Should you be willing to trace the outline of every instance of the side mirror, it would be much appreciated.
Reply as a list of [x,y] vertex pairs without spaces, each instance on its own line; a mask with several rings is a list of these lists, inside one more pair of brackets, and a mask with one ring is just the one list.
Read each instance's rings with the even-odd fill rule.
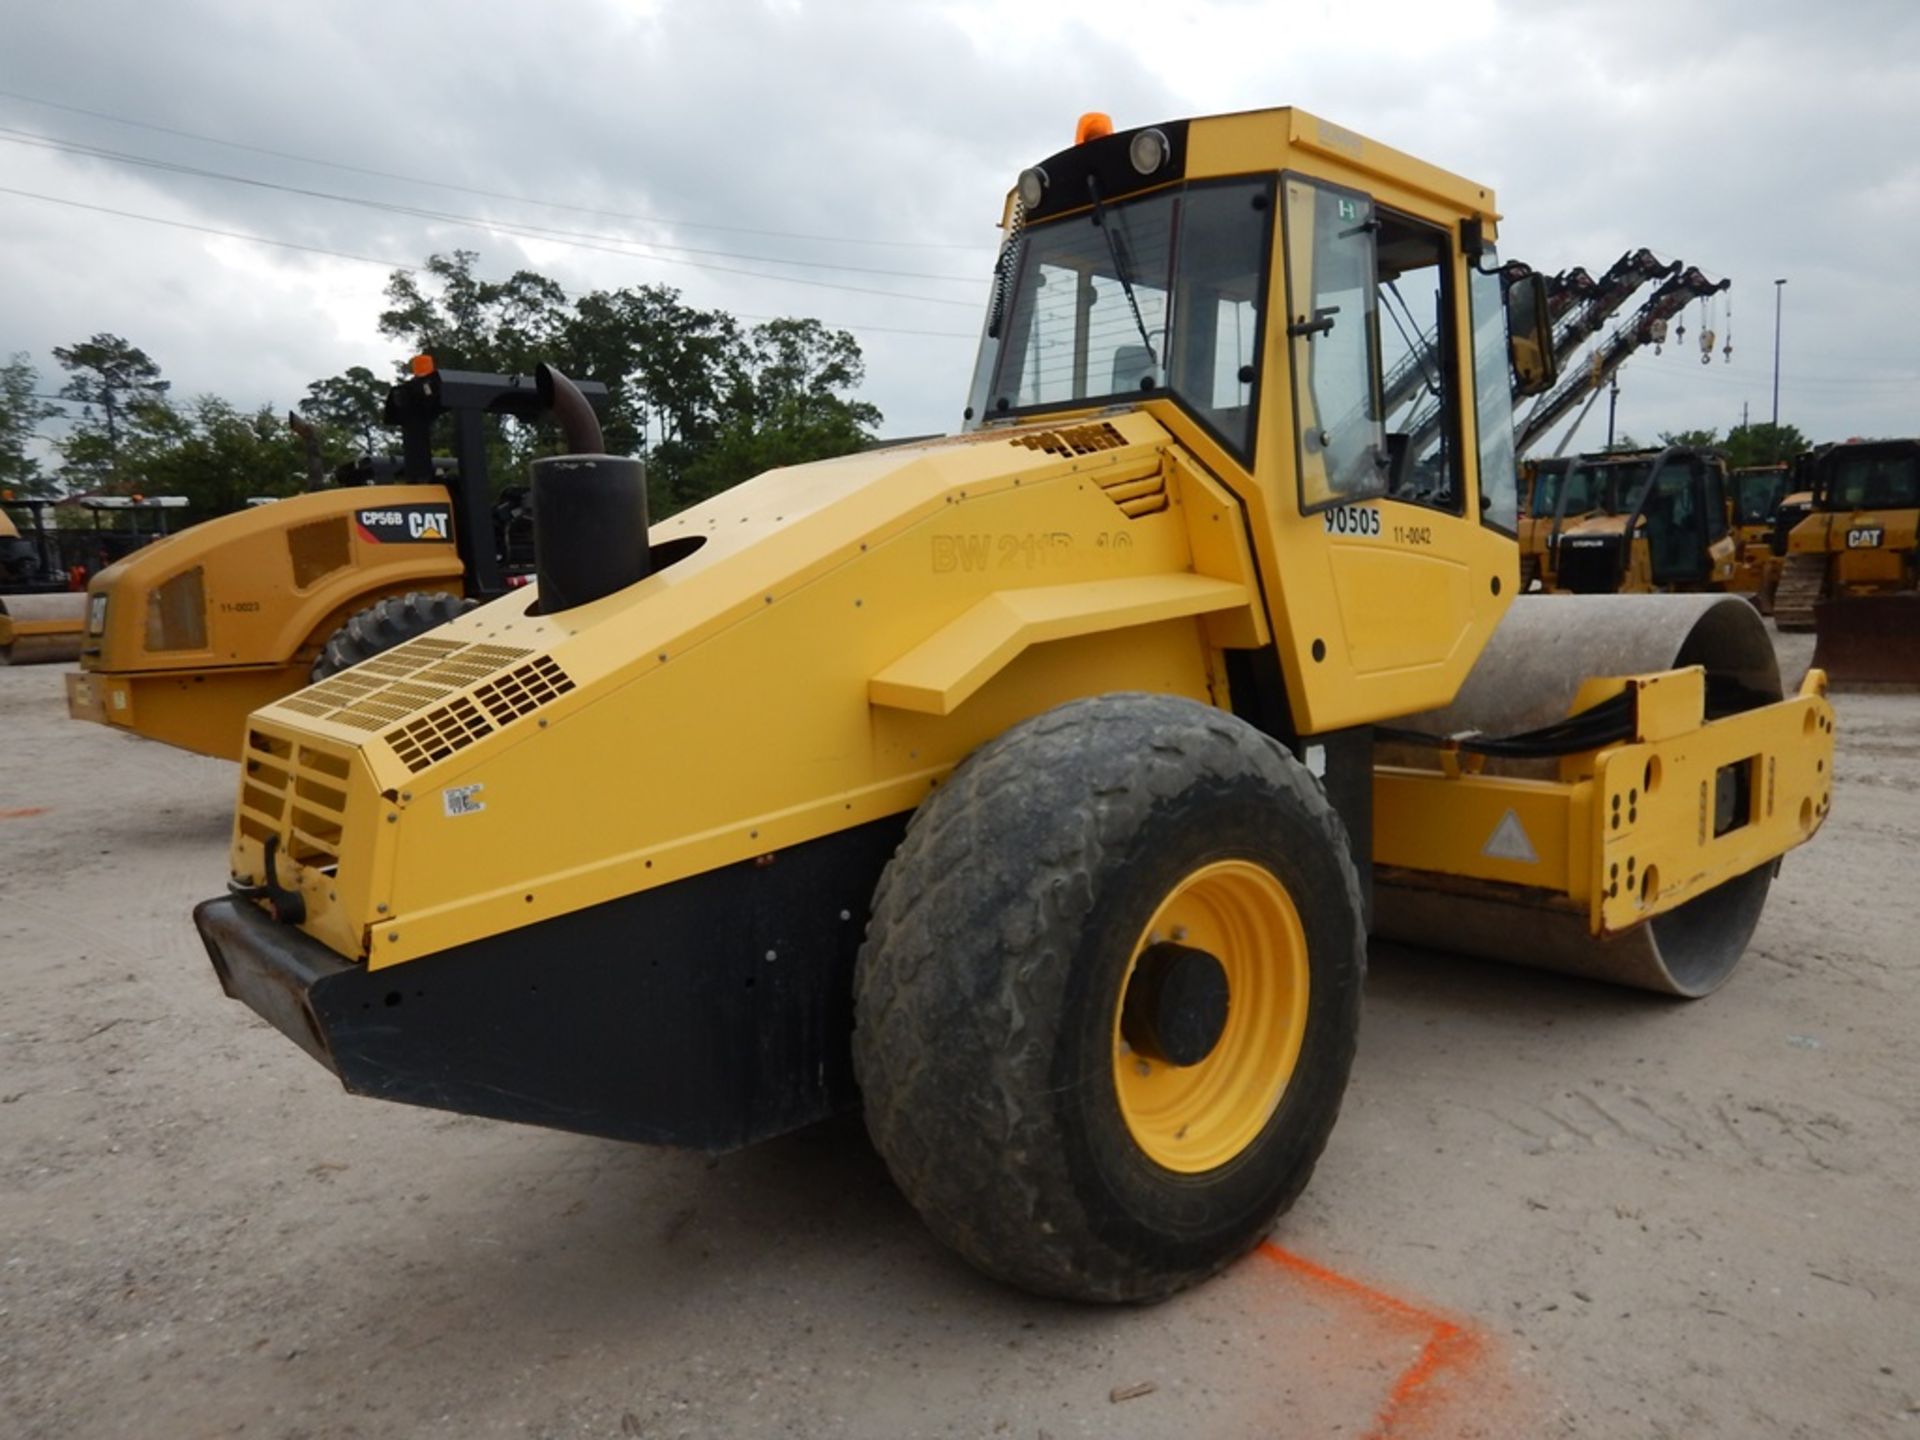
[[1515,399],[1542,394],[1551,389],[1559,375],[1553,348],[1546,277],[1534,272],[1511,283],[1506,290],[1510,361],[1514,379],[1513,394]]

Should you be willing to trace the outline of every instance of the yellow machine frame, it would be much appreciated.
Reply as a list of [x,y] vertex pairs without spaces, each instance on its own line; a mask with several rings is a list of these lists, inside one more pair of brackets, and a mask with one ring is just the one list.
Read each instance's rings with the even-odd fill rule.
[[[1014,722],[1079,695],[1138,688],[1231,705],[1225,650],[1275,644],[1295,730],[1305,737],[1427,710],[1451,699],[1517,589],[1515,541],[1479,522],[1477,451],[1466,446],[1463,514],[1380,499],[1382,536],[1342,536],[1296,501],[1290,388],[1266,385],[1254,467],[1244,468],[1172,400],[1158,399],[770,473],[656,526],[654,545],[697,539],[694,553],[628,591],[557,617],[539,616],[532,595],[508,597],[354,671],[262,709],[250,723],[234,873],[258,878],[266,836],[285,836],[313,937],[382,969],[913,808],[967,754]],[[1369,192],[1378,203],[1452,231],[1466,218],[1494,233],[1491,192],[1294,109],[1193,122],[1188,178],[1280,169]],[[1471,848],[1446,843],[1473,825],[1436,822],[1413,794],[1445,793],[1444,807],[1498,804],[1509,782],[1459,775],[1441,792],[1390,779],[1374,829],[1393,848],[1421,834],[1420,864],[1472,873]],[[1676,903],[1713,875],[1777,855],[1782,831],[1752,825],[1722,844],[1715,864],[1665,862],[1635,913]],[[1826,798],[1774,746],[1801,747],[1804,698],[1776,711],[1759,736],[1789,814]],[[1457,373],[1472,374],[1463,254],[1453,252]],[[1264,364],[1281,377],[1301,341],[1270,325]],[[1541,882],[1586,896],[1590,874],[1567,870]],[[533,694],[537,717],[471,690]],[[1704,751],[1753,744],[1749,720],[1736,725]],[[1274,244],[1271,293],[1286,294],[1287,245]]]
[[[201,926],[225,983],[359,1089],[515,1118],[724,1147],[796,1119],[701,1134],[557,1099],[551,1066],[510,1058],[511,1077],[458,1086],[474,1034],[489,1035],[488,1066],[536,1026],[516,1009],[550,966],[589,952],[620,982],[633,926],[696,928],[753,876],[822,875],[849,895],[836,923],[855,926],[906,820],[971,756],[1018,724],[1082,698],[1146,691],[1242,714],[1318,772],[1365,864],[1497,887],[1581,913],[1592,936],[1618,934],[1764,868],[1819,827],[1829,804],[1833,723],[1817,673],[1793,700],[1713,703],[1699,667],[1593,675],[1572,702],[1577,713],[1617,708],[1630,722],[1585,746],[1561,747],[1554,779],[1479,768],[1446,736],[1434,770],[1371,764],[1371,727],[1447,706],[1480,660],[1518,591],[1518,545],[1482,492],[1477,395],[1492,436],[1510,424],[1507,356],[1476,390],[1473,268],[1498,228],[1491,192],[1295,109],[1186,121],[1177,186],[1216,177],[1269,177],[1272,215],[1249,461],[1165,391],[1002,418],[961,435],[773,471],[652,527],[653,574],[574,608],[544,614],[537,589],[521,590],[257,712],[247,721],[229,898],[203,905]],[[1364,201],[1443,241],[1444,371],[1457,385],[1459,510],[1369,493],[1302,500],[1327,447],[1314,376],[1313,226],[1350,223]],[[395,1049],[415,1013],[462,1015],[428,1056]],[[380,1006],[401,1007],[352,1055],[331,1037]],[[1509,815],[1533,837],[1530,858],[1488,843]],[[1313,187],[1356,199],[1337,220],[1317,221]],[[769,930],[765,964],[798,965],[788,942]],[[691,974],[735,986],[699,945]]]

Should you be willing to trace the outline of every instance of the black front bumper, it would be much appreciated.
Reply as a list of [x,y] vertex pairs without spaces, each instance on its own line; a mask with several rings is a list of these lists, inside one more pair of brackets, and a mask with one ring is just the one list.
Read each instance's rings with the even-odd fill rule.
[[586,1133],[712,1151],[731,1149],[823,1118],[855,1101],[849,1050],[852,972],[875,884],[905,827],[903,816],[810,842],[761,861],[736,865],[379,970],[352,963],[246,900],[227,897],[203,902],[193,914],[225,993],[245,1003],[335,1073],[352,1093]]

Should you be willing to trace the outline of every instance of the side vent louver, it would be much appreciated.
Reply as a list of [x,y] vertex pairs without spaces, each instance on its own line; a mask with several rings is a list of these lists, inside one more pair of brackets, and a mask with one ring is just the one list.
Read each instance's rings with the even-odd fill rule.
[[1131,519],[1165,510],[1168,505],[1165,471],[1157,471],[1147,477],[1101,482],[1101,490]]
[[[1126,446],[1129,442],[1111,423],[1101,422],[1021,434],[1010,438],[1009,444],[1043,453],[1065,457],[1083,456]],[[1145,477],[1097,481],[1105,494],[1131,519],[1165,510],[1168,504],[1164,472],[1158,472]]]
[[536,656],[528,649],[482,644],[465,644],[429,635],[402,645],[276,703],[291,711],[355,729],[384,732],[383,739],[410,772],[418,772],[575,688],[574,682],[551,656]]

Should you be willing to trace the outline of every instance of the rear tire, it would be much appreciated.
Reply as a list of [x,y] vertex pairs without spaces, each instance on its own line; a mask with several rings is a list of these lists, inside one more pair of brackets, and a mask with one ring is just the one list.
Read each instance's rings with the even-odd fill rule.
[[410,592],[402,596],[384,599],[352,616],[327,639],[311,668],[310,682],[319,682],[436,628],[474,608],[477,602],[442,592]]
[[[856,976],[854,1058],[871,1135],[895,1178],[936,1236],[984,1271],[1036,1293],[1085,1300],[1154,1301],[1212,1274],[1254,1246],[1303,1189],[1335,1121],[1355,1046],[1365,961],[1361,900],[1344,828],[1311,775],[1279,744],[1230,715],[1180,698],[1120,694],[1068,704],[1016,727],[975,754],[921,808],[882,880]],[[1139,978],[1171,952],[1213,954],[1229,987],[1211,1049],[1183,1064],[1152,1054],[1160,1036],[1138,1030]],[[1191,1035],[1164,1051],[1190,1055]]]

